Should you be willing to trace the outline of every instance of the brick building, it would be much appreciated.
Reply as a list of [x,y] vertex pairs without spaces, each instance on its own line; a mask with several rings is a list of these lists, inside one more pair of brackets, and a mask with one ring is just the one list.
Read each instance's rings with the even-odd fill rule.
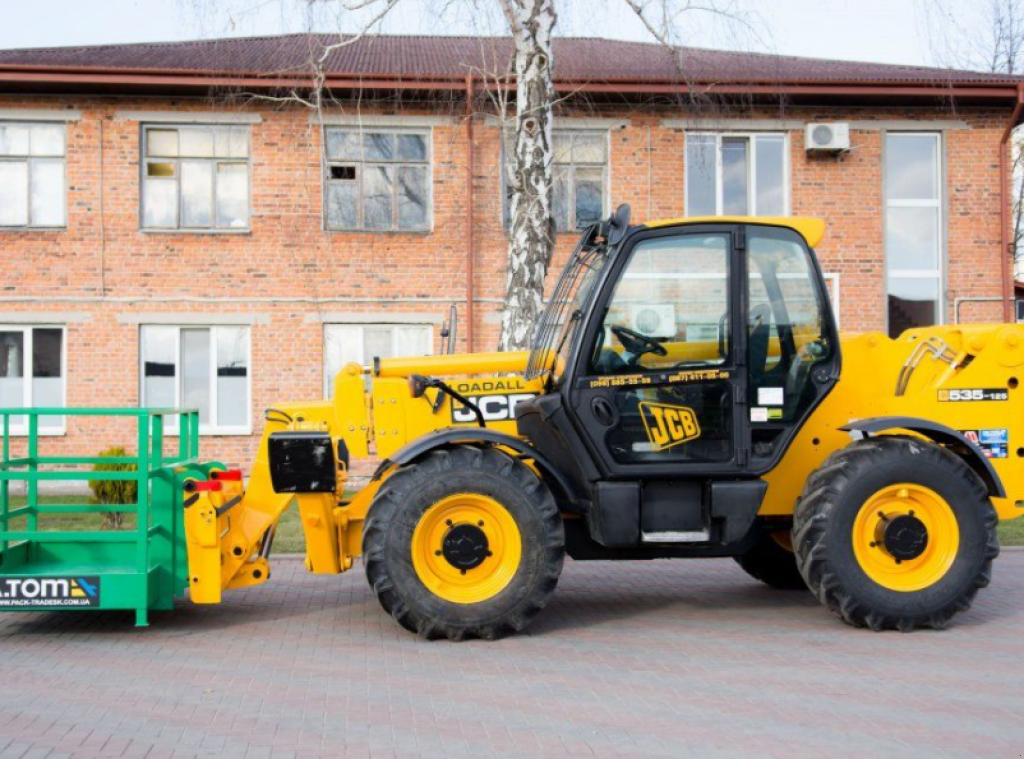
[[[0,51],[0,405],[185,405],[201,407],[204,454],[242,465],[253,455],[264,408],[278,400],[316,398],[328,391],[330,374],[345,361],[440,350],[440,325],[457,309],[459,349],[491,349],[496,344],[506,256],[502,127],[491,75],[510,59],[507,39],[373,37],[333,52],[326,65],[331,104],[321,113],[279,100],[291,89],[308,88],[310,51],[318,39],[279,37],[181,43]],[[997,75],[696,50],[675,57],[658,45],[560,38],[555,47],[559,107],[555,134],[561,257],[573,246],[575,229],[627,201],[638,219],[724,213],[822,216],[830,227],[819,254],[844,330],[898,331],[916,323],[1009,319],[1007,136],[1021,116],[1022,80]],[[56,447],[81,453],[112,437],[84,420],[53,420]],[[849,150],[807,150],[809,123],[849,128]]]

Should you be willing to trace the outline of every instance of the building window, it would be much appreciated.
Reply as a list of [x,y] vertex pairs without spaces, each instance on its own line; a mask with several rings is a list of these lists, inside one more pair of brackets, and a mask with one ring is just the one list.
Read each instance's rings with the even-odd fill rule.
[[[608,132],[591,130],[583,131],[556,129],[553,134],[554,185],[553,209],[558,231],[569,231],[586,228],[598,222],[608,214],[608,177],[609,167]],[[505,143],[504,178],[504,216],[506,227],[510,222],[511,187],[507,179],[513,168],[512,161],[515,149],[515,135],[507,135]]]
[[430,355],[433,351],[433,329],[431,325],[419,324],[327,324],[324,329],[324,396],[330,398],[333,394],[334,378],[345,365],[352,362],[371,367],[374,358],[407,357]]
[[[65,406],[66,378],[65,374],[64,327],[28,327],[20,326],[0,326],[0,408],[16,408],[33,407],[60,408]],[[64,416],[40,416],[39,429],[41,433],[58,434],[64,432]],[[27,416],[11,416],[11,434],[26,434],[28,427]]]
[[23,228],[34,229],[63,228],[66,224],[66,193],[65,170],[66,137],[64,125],[51,124],[0,123],[0,228]]
[[887,281],[889,334],[894,337],[910,328],[935,324],[942,321],[942,252],[943,228],[941,201],[941,177],[940,136],[936,133],[887,133],[885,139],[884,181],[885,189],[885,246]]
[[686,133],[686,215],[692,216],[737,215],[783,216],[789,214],[788,161],[787,138],[785,134],[762,133],[752,134],[712,133]]
[[[199,410],[200,432],[204,434],[249,434],[251,430],[250,403],[250,332],[248,327],[233,326],[189,327],[146,325],[141,328],[140,339],[142,407],[151,408],[194,408]],[[171,431],[177,430],[177,420],[172,417]]]
[[426,231],[431,227],[430,131],[389,131],[331,127],[326,129],[326,160],[325,195],[327,227],[334,230]]
[[247,231],[250,224],[249,181],[249,131],[247,127],[174,126],[149,126],[144,128],[144,148],[142,200],[142,228],[152,230],[219,231]]

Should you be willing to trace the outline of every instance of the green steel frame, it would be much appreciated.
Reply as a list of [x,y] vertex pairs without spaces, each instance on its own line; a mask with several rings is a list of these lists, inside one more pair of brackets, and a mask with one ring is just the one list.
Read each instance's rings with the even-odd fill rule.
[[[39,408],[0,408],[0,427],[3,433],[0,467],[0,610],[107,609],[135,610],[136,626],[147,626],[149,610],[169,610],[187,586],[187,565],[182,512],[181,479],[187,472],[205,477],[210,466],[198,463],[199,413],[193,409]],[[40,416],[136,418],[138,455],[122,457],[40,456]],[[138,486],[137,503],[129,505],[79,504],[40,504],[39,484],[45,481],[134,480]],[[102,514],[117,511],[136,515],[135,530],[47,531],[38,529],[40,514]],[[164,456],[165,418],[179,417],[177,457]],[[26,455],[12,458],[12,420],[27,419],[27,434],[16,436]],[[10,482],[26,482],[26,505],[12,508]],[[135,464],[135,471],[94,471],[94,464]],[[12,520],[24,517],[24,529],[10,530]]]

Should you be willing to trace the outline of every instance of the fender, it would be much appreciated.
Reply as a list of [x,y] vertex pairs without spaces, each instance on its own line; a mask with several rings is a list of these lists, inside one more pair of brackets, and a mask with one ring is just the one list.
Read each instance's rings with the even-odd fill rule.
[[866,436],[880,432],[899,429],[909,430],[948,447],[979,475],[986,486],[991,497],[1006,498],[1005,489],[991,462],[977,446],[956,430],[941,424],[920,418],[904,416],[888,416],[864,419],[849,423],[839,428],[852,434],[859,433]]
[[513,450],[535,461],[538,470],[544,475],[545,482],[559,499],[568,503],[572,512],[586,513],[588,503],[577,498],[568,478],[548,459],[525,440],[497,431],[477,427],[473,428],[444,428],[414,440],[393,453],[391,457],[383,460],[374,473],[371,481],[378,481],[389,467],[409,463],[431,451],[463,444],[481,443],[493,446],[499,445]]

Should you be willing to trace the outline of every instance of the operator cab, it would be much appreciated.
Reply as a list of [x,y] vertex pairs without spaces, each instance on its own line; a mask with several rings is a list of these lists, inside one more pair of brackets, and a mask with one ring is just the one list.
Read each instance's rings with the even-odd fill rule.
[[[589,489],[596,508],[613,497],[628,512],[636,500],[638,513],[637,541],[724,542],[725,525],[711,518],[716,490],[736,500],[739,487],[750,504],[748,527],[764,493],[764,483],[757,478],[774,466],[805,419],[836,382],[841,355],[825,283],[812,251],[824,232],[824,223],[816,219],[696,218],[629,226],[626,206],[607,222],[586,232],[562,276],[539,328],[527,378],[547,372],[550,394],[521,405],[517,414],[521,431],[545,454],[573,462],[581,487]],[[537,412],[556,430],[542,429]]]

